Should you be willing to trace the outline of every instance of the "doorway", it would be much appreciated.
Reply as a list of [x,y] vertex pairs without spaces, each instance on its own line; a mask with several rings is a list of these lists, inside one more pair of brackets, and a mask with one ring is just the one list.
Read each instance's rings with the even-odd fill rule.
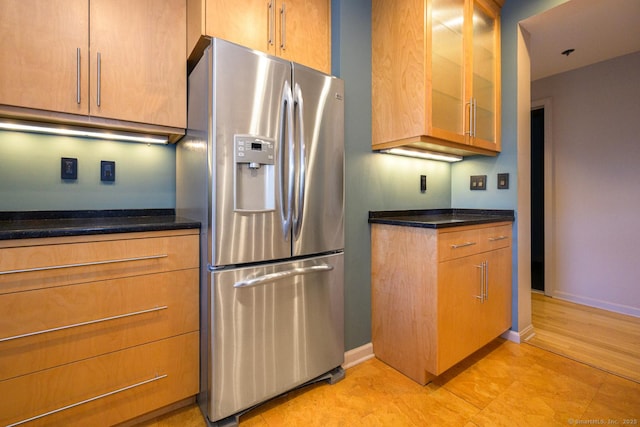
[[544,159],[545,149],[545,116],[544,106],[531,109],[531,288],[536,291],[545,292],[545,220],[544,216],[545,212],[545,164]]
[[554,217],[554,167],[553,142],[551,126],[552,118],[552,98],[547,98],[531,101],[530,108],[530,154],[530,196],[530,203],[528,207],[530,214],[530,248],[531,282],[530,287],[532,291],[541,292],[549,296],[554,296],[553,280],[555,276],[554,243],[555,222]]

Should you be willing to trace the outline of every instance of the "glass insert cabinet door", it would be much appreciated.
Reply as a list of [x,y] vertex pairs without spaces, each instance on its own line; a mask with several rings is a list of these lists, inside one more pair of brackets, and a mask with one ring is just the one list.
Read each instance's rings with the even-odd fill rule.
[[484,6],[480,0],[430,0],[430,29],[429,48],[431,63],[430,71],[431,85],[431,123],[433,128],[459,135],[464,143],[484,145],[489,148],[496,143],[496,92],[498,51],[497,53],[498,16],[495,11]]
[[459,135],[464,135],[464,118],[465,96],[464,90],[465,76],[464,51],[464,22],[465,0],[431,0],[431,45],[432,127],[452,132]]
[[491,142],[496,140],[495,130],[496,102],[496,65],[497,61],[496,42],[496,17],[478,3],[474,3],[473,12],[473,35],[472,39],[473,45],[472,49],[473,59],[473,75],[472,84],[475,103],[474,110],[474,137]]

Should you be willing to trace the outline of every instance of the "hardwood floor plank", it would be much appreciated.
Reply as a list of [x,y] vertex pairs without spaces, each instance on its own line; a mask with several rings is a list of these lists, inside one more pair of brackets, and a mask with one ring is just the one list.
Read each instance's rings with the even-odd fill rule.
[[530,344],[634,381],[640,383],[640,318],[625,315],[556,299],[534,292],[532,296],[532,319],[536,334],[527,342]]

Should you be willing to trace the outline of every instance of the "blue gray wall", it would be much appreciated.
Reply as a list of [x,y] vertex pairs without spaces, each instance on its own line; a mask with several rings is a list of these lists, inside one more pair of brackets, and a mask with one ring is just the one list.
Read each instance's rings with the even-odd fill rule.
[[[0,211],[73,210],[175,208],[175,147],[87,139],[71,137],[42,135],[7,131],[0,131]],[[61,157],[78,158],[78,180],[62,180],[60,176],[61,168]],[[100,182],[100,160],[116,161],[116,181],[110,183]]]
[[[346,161],[346,227],[345,262],[346,266],[345,295],[345,344],[347,350],[371,342],[371,291],[370,234],[367,219],[369,210],[427,208],[450,207],[450,173],[451,167],[448,163],[428,161],[375,153],[371,152],[371,0],[332,0],[333,23],[333,74],[345,79],[345,139]],[[427,175],[428,189],[426,193],[419,193],[419,177],[422,173]]]

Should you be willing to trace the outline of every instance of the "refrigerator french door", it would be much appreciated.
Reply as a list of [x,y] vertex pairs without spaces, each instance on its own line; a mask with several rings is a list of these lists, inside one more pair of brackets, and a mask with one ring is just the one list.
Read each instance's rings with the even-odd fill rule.
[[344,113],[342,80],[293,63],[214,38],[189,77],[188,131],[177,147],[176,211],[178,215],[200,220],[202,225],[201,294],[201,407],[211,422],[230,417],[337,368],[342,364],[344,352],[343,312],[344,186]]

